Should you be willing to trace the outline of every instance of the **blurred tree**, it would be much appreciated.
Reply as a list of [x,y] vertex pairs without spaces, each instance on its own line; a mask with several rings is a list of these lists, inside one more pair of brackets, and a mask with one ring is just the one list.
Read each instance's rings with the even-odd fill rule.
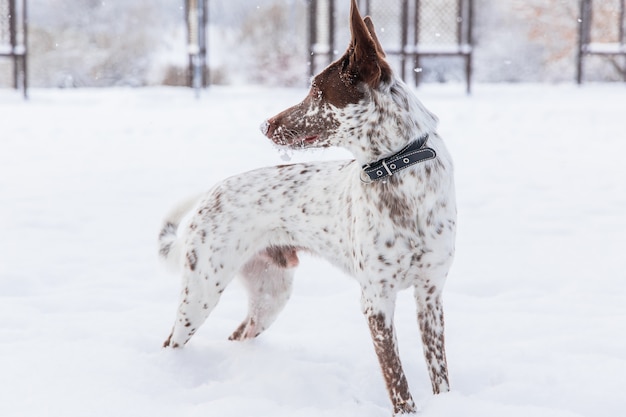
[[305,17],[303,8],[296,8],[294,0],[275,0],[263,7],[259,7],[255,13],[250,14],[241,26],[239,40],[244,49],[241,55],[244,60],[251,82],[275,85],[302,86],[306,80],[305,31]]

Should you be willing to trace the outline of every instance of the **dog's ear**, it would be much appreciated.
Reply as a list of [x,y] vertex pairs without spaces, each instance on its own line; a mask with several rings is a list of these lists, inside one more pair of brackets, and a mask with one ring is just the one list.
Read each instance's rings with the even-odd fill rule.
[[385,54],[381,44],[379,41],[375,31],[374,25],[372,20],[370,16],[366,16],[364,19],[364,22],[375,44],[377,51],[381,57],[386,57],[386,54]]
[[391,75],[391,70],[384,58],[384,54],[376,36],[374,33],[374,29],[369,18],[371,29],[361,16],[356,4],[356,0],[352,0],[350,14],[351,43],[350,50],[350,72],[360,81],[364,82],[373,88],[377,88],[381,81],[388,81]]

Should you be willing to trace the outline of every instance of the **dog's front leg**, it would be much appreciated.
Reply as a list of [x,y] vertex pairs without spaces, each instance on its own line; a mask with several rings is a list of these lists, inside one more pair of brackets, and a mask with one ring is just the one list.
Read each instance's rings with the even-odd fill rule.
[[409,391],[408,384],[401,363],[397,346],[397,341],[393,324],[393,317],[395,306],[395,293],[391,294],[384,288],[373,288],[370,286],[362,288],[362,299],[363,311],[367,318],[374,346],[393,407],[394,415],[415,413],[416,407]]
[[449,385],[447,363],[445,351],[444,324],[444,317],[440,290],[434,286],[415,286],[415,295],[418,311],[417,316],[422,338],[424,354],[429,371],[433,392],[437,394],[449,391]]

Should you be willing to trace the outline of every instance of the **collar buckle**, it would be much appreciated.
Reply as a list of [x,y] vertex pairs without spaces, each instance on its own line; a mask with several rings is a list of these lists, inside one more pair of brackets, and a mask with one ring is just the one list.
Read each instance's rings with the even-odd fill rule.
[[384,179],[391,176],[396,172],[418,163],[435,158],[437,153],[431,148],[425,146],[430,134],[425,134],[408,145],[396,154],[387,157],[373,163],[364,165],[362,169],[360,177],[362,182],[367,184]]

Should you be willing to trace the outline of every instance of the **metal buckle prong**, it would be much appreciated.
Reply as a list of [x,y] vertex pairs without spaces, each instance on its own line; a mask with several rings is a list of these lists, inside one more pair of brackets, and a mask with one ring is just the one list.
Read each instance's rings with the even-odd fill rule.
[[383,166],[387,172],[389,176],[392,176],[393,174],[392,172],[387,165],[384,159],[382,162],[382,164]]

